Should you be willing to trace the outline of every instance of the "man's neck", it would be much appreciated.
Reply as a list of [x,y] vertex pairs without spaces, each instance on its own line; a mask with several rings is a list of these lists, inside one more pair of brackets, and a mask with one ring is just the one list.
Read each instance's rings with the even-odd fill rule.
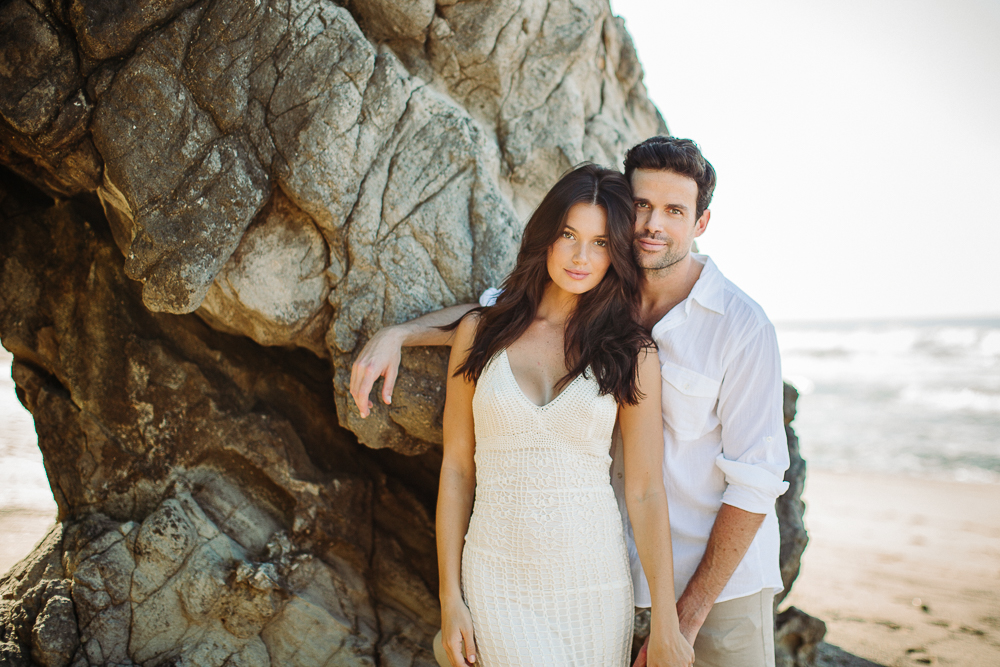
[[652,270],[643,270],[640,287],[641,295],[640,319],[644,328],[648,331],[674,307],[688,297],[701,274],[703,266],[688,253],[683,259],[664,269]]

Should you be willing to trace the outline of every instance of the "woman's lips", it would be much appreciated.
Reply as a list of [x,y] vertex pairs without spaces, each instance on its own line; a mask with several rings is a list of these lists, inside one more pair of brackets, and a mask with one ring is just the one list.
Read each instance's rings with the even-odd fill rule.
[[584,272],[565,269],[566,273],[575,280],[582,280],[589,276],[589,272]]

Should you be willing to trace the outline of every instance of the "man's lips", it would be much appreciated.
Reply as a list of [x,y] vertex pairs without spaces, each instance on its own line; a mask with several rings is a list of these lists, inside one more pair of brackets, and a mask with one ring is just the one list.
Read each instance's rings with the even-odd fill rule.
[[654,239],[642,238],[637,240],[641,248],[648,251],[658,251],[666,247],[667,242]]
[[575,280],[582,280],[589,276],[589,272],[577,271],[572,270],[568,269],[564,269],[569,276]]

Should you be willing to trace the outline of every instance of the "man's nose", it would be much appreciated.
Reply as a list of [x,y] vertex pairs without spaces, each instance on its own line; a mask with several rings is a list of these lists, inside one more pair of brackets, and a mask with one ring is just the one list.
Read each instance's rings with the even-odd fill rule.
[[664,225],[665,220],[663,212],[653,209],[643,222],[643,229],[650,232],[656,232],[661,231],[665,228]]

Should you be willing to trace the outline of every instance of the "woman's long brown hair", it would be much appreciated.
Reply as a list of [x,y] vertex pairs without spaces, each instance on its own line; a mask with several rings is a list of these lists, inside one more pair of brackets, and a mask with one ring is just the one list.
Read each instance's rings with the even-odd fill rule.
[[570,208],[579,203],[596,205],[605,210],[610,267],[600,284],[580,296],[575,310],[567,321],[564,342],[567,373],[557,382],[557,390],[590,367],[603,395],[611,393],[620,404],[636,404],[643,397],[638,387],[638,357],[641,350],[653,343],[638,323],[639,273],[631,252],[635,215],[631,189],[625,177],[617,171],[586,163],[565,174],[546,195],[525,226],[515,267],[502,285],[503,290],[493,306],[469,311],[481,313],[476,334],[465,363],[455,371],[473,382],[477,381],[489,360],[519,338],[533,321],[550,277],[547,268],[548,250],[563,231]]

